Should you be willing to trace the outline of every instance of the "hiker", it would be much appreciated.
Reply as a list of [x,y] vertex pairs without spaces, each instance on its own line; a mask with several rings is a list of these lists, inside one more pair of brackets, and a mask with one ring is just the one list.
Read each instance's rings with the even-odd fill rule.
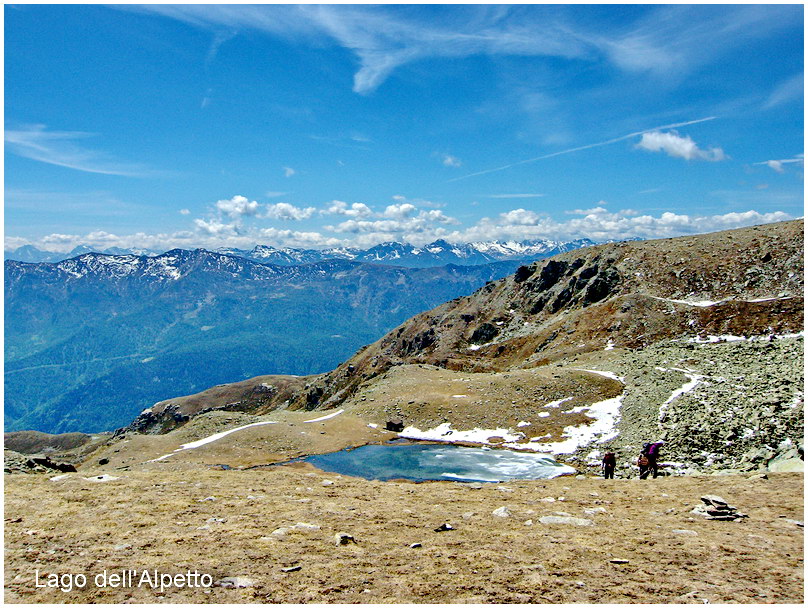
[[646,479],[650,471],[650,461],[646,453],[644,448],[639,457],[637,463],[638,468],[639,466],[640,479]]
[[660,440],[649,445],[647,453],[647,457],[649,464],[649,470],[653,472],[653,478],[658,477],[658,461],[662,445],[664,445],[664,441]]
[[614,473],[616,466],[616,454],[608,450],[604,455],[602,461],[602,468],[604,475],[604,479],[614,479]]

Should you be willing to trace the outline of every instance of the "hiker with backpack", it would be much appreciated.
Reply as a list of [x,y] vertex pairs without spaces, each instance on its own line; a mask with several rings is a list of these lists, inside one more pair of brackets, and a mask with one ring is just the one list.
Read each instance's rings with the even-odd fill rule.
[[665,442],[660,440],[651,444],[649,447],[647,456],[649,461],[649,468],[653,473],[653,478],[656,478],[658,475],[658,460],[660,455],[660,451],[662,446]]
[[651,443],[645,443],[637,462],[640,474],[640,479],[647,479],[649,473],[653,472],[654,479],[658,476],[658,460],[661,447],[664,443],[663,440]]
[[605,479],[614,479],[614,473],[616,466],[616,454],[608,450],[604,455],[602,461],[602,468]]

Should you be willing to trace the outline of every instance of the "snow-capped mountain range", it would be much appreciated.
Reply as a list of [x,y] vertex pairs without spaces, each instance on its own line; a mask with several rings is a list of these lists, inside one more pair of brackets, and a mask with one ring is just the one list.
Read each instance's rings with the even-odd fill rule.
[[[449,264],[466,265],[477,265],[500,261],[529,261],[596,244],[587,238],[568,241],[543,239],[526,241],[488,241],[463,244],[453,244],[441,239],[421,247],[395,242],[384,243],[365,249],[343,247],[318,250],[311,249],[277,248],[265,245],[258,245],[252,249],[218,248],[216,253],[240,257],[263,263],[288,266],[318,262],[331,259],[346,260],[409,267],[429,267]],[[30,244],[5,253],[5,259],[31,263],[49,262],[53,263],[77,257],[87,253],[100,253],[118,256],[159,256],[162,252],[145,249],[130,249],[112,248],[100,251],[86,245],[80,245],[67,253],[42,251]]]

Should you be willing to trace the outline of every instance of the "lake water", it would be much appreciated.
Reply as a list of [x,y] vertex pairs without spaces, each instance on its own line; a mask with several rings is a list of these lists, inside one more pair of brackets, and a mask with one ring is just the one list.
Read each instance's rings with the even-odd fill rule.
[[436,480],[494,482],[521,479],[547,479],[576,472],[573,468],[559,463],[547,455],[501,449],[474,448],[433,444],[409,444],[401,445],[367,445],[354,449],[307,457],[302,459],[325,471],[376,480],[405,479],[415,481]]

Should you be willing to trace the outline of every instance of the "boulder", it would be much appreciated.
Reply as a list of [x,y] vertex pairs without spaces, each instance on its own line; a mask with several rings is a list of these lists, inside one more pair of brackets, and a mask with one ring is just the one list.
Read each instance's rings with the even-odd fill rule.
[[355,538],[349,534],[343,533],[337,533],[334,537],[334,542],[336,546],[342,546],[350,544],[355,544],[356,542]]
[[511,513],[506,506],[502,506],[492,511],[492,515],[503,518],[510,517]]
[[387,421],[385,427],[386,431],[398,432],[402,432],[404,429],[404,422],[399,419],[392,419]]
[[804,472],[804,461],[799,458],[788,458],[790,459],[777,460],[771,461],[768,465],[768,470],[771,472]]

